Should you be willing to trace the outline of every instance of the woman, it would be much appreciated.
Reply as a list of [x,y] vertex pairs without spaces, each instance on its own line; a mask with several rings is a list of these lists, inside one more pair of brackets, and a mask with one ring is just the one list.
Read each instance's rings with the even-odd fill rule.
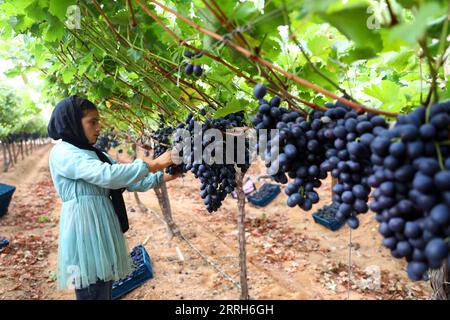
[[152,161],[137,160],[129,164],[116,164],[110,156],[93,147],[100,133],[99,115],[96,107],[92,102],[77,96],[71,96],[58,103],[53,111],[48,127],[49,136],[56,140],[62,138],[62,142],[55,145],[50,152],[49,162],[52,179],[58,194],[63,202],[60,219],[58,255],[58,289],[75,287],[77,300],[111,299],[112,282],[127,276],[132,270],[129,253],[123,233],[128,230],[128,221],[122,193],[125,187],[128,191],[146,191],[159,185],[162,181],[170,181],[178,176],[164,174],[161,170],[173,164],[169,151]]

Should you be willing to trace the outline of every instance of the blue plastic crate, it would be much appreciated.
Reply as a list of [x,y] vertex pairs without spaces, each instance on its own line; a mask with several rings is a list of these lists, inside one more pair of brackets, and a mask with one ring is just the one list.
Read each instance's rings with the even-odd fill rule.
[[12,186],[0,183],[0,217],[6,214],[13,194],[16,189],[14,186]]
[[113,300],[117,299],[130,292],[144,283],[153,277],[152,264],[151,259],[143,245],[137,245],[131,252],[131,256],[135,269],[125,278],[120,280],[113,283],[112,290],[112,298]]
[[9,245],[9,241],[7,239],[0,237],[0,250]]
[[268,183],[264,183],[262,187],[257,191],[251,195],[247,196],[248,201],[255,205],[262,207],[268,205],[281,191],[281,189],[279,185],[272,184]]
[[314,213],[312,215],[314,219],[315,222],[320,224],[324,226],[333,231],[335,231],[339,229],[343,224],[343,223],[338,221],[335,217],[336,213],[338,210],[339,206],[337,203],[333,202],[332,203],[323,207],[319,209]]
[[323,217],[315,213],[312,214],[312,215],[315,222],[320,224],[324,226],[333,231],[335,231],[339,229],[343,224],[337,220],[333,218],[329,218]]

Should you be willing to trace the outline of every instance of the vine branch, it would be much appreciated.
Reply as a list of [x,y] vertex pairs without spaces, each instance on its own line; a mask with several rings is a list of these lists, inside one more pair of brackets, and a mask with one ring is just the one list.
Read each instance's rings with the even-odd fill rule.
[[272,68],[286,76],[288,79],[292,80],[317,92],[324,94],[324,95],[337,100],[342,103],[358,111],[364,111],[376,114],[381,114],[392,117],[395,117],[399,114],[386,111],[374,109],[338,96],[335,94],[298,76],[288,72],[257,56],[251,53],[250,51],[235,44],[228,39],[200,26],[177,12],[165,6],[154,0],[150,1],[166,11],[170,12],[175,15],[181,20],[188,24],[197,30],[217,40],[222,41],[240,53],[248,58],[268,67]]

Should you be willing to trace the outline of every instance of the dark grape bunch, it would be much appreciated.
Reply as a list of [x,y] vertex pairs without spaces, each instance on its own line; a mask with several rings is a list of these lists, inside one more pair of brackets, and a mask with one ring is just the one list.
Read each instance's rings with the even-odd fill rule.
[[336,219],[347,224],[354,229],[360,225],[356,214],[368,212],[368,200],[370,189],[367,179],[372,174],[370,159],[370,144],[374,138],[373,131],[378,131],[387,127],[387,123],[383,118],[369,114],[361,114],[340,103],[325,105],[329,109],[324,112],[316,110],[312,111],[306,118],[295,111],[290,112],[284,108],[279,107],[279,98],[275,97],[269,102],[263,99],[266,92],[264,85],[259,84],[254,87],[254,96],[259,99],[259,109],[253,122],[257,129],[278,129],[279,133],[267,144],[267,149],[264,154],[268,171],[276,181],[283,184],[288,183],[285,192],[288,196],[287,205],[293,208],[297,205],[305,211],[310,210],[319,200],[318,194],[314,189],[320,187],[321,181],[327,177],[327,173],[331,172],[332,176],[338,178],[338,184],[333,188],[334,194],[333,201],[340,207],[336,214]]
[[[154,149],[153,158],[157,158],[167,151],[172,144],[171,138],[174,131],[173,127],[165,127],[163,119],[161,117],[159,126],[152,136],[155,142],[154,145]],[[171,175],[178,173],[183,173],[182,166],[172,165],[165,169],[165,172]]]
[[117,147],[119,144],[118,139],[109,132],[105,133],[100,134],[95,145],[94,146],[102,151],[108,153],[109,149]]
[[[189,170],[201,181],[200,194],[205,204],[208,211],[211,212],[218,210],[226,196],[234,191],[236,184],[236,172],[234,164],[226,164],[226,154],[224,154],[223,164],[208,164],[206,159],[202,159],[201,163],[194,162],[195,147],[194,142],[196,138],[200,138],[203,149],[215,141],[204,136],[200,137],[195,137],[193,132],[195,119],[191,113],[186,119],[185,123],[177,126],[177,128],[185,128],[191,132],[192,153],[190,159],[184,159],[186,163],[182,165],[186,171]],[[206,130],[214,128],[224,132],[228,129],[244,126],[244,114],[242,111],[216,119],[207,118],[202,124],[202,131],[204,134]],[[246,141],[246,160],[244,164],[236,164],[245,173],[249,166],[248,141]],[[238,152],[236,149],[236,144],[234,144],[234,163],[237,163]],[[221,142],[224,151],[226,149],[226,139]],[[206,111],[203,109],[199,112],[205,117]]]
[[330,109],[325,112],[326,116],[334,119],[330,122],[329,127],[325,132],[325,137],[331,142],[327,146],[326,159],[321,165],[321,169],[331,172],[332,176],[338,179],[338,183],[333,188],[333,201],[340,206],[336,214],[336,219],[341,222],[347,222],[350,228],[355,229],[359,226],[358,214],[363,214],[368,212],[368,203],[370,191],[368,180],[372,172],[372,166],[370,160],[370,145],[374,138],[374,132],[378,132],[387,128],[387,122],[382,118],[373,114],[359,113],[337,102],[335,105],[329,104],[325,105]]
[[[327,177],[327,172],[319,166],[325,159],[325,151],[324,137],[325,123],[320,120],[325,114],[321,111],[313,111],[307,119],[295,111],[289,111],[285,108],[279,107],[281,99],[275,95],[269,102],[263,99],[267,90],[259,83],[254,90],[254,96],[259,99],[259,107],[256,116],[253,120],[257,130],[264,129],[279,129],[278,134],[267,142],[267,150],[262,150],[268,170],[268,174],[272,175],[277,182],[287,185],[285,192],[288,196],[287,205],[291,207],[298,206],[304,210],[310,210],[314,204],[320,200],[315,188],[321,187],[321,180]],[[292,179],[289,183],[288,177]]]
[[[191,112],[186,118],[184,122],[177,125],[175,130],[180,129],[188,130],[190,134],[191,150],[191,155],[184,155],[182,148],[180,148],[180,155],[183,159],[183,163],[176,166],[171,166],[165,170],[170,174],[178,172],[184,173],[190,171],[201,181],[200,194],[209,212],[218,210],[226,196],[234,191],[236,186],[236,170],[233,164],[226,164],[226,155],[224,154],[223,164],[212,163],[208,164],[207,159],[203,158],[198,162],[194,162],[194,158],[196,145],[194,143],[195,139],[199,138],[202,143],[202,154],[204,148],[215,141],[204,135],[200,137],[194,136],[194,124],[197,120]],[[240,111],[217,119],[213,119],[209,117],[202,123],[202,133],[209,129],[217,129],[224,132],[228,129],[245,126],[244,116],[244,112]],[[155,148],[155,154],[158,150],[158,155],[164,153],[169,145],[174,147],[183,142],[181,134],[175,141],[171,141],[168,135],[173,133],[173,130],[161,126],[154,134],[163,142],[164,146],[160,145]],[[245,173],[249,166],[249,143],[246,139],[245,163],[236,165]],[[238,150],[236,150],[236,144],[234,144],[234,163],[237,163]],[[207,114],[205,109],[201,109],[199,113],[203,118]],[[224,152],[226,149],[226,138],[221,142]]]
[[405,258],[408,262],[407,272],[410,279],[421,280],[428,268],[434,269],[440,267],[445,259],[449,259],[450,215],[450,148],[448,144],[450,119],[450,102],[432,105],[428,110],[421,106],[408,114],[399,116],[394,126],[390,129],[378,130],[370,146],[372,151],[371,160],[375,169],[369,180],[369,184],[375,189],[370,207],[376,214],[376,220],[380,222],[379,231],[384,238],[383,245],[390,249],[393,256],[397,258]]
[[154,157],[156,158],[166,152],[171,144],[171,136],[173,132],[173,128],[169,127],[166,128],[160,127],[155,132],[153,136],[154,142],[155,140],[154,147]]
[[[199,77],[203,74],[203,70],[201,66],[202,65],[195,65],[191,60],[186,62],[185,61],[186,65],[184,71],[187,75],[191,75],[193,74],[194,76]],[[184,56],[189,59],[192,59],[199,58],[204,54],[200,51],[195,53],[191,51],[187,50],[184,52]]]

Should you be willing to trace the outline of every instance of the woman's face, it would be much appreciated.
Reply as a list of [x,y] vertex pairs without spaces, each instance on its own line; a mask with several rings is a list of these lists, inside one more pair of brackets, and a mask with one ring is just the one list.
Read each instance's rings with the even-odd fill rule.
[[95,144],[98,137],[100,133],[100,122],[99,115],[97,110],[86,110],[88,111],[84,111],[84,115],[81,120],[84,133],[90,145],[91,144]]

